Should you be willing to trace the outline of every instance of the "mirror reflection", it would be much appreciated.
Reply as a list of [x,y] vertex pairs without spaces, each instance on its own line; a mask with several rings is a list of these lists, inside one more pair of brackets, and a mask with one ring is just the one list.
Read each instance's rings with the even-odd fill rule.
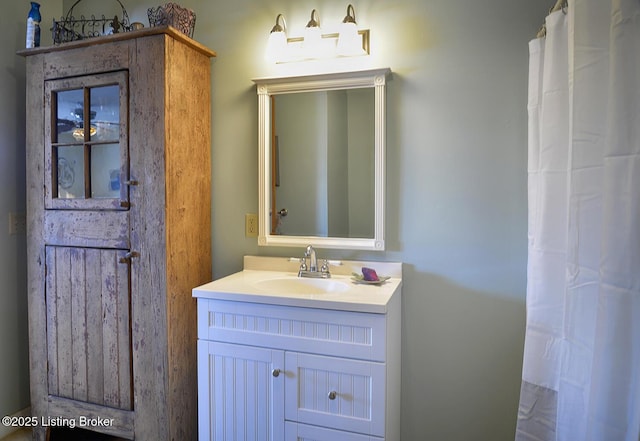
[[375,69],[256,79],[258,99],[259,194],[259,227],[258,244],[262,246],[289,246],[349,249],[385,250],[385,149],[386,119],[385,115],[386,81],[391,72],[388,68]]
[[271,109],[273,126],[271,155],[275,167],[272,177],[271,214],[271,233],[277,235],[360,238],[374,238],[375,178],[374,174],[375,152],[375,123],[374,112],[375,96],[373,88],[335,90],[280,94],[272,96]]

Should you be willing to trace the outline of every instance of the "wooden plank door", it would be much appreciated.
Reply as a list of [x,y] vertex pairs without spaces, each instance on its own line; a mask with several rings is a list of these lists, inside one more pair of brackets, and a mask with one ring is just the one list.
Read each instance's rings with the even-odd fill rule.
[[46,278],[45,282],[48,367],[48,387],[50,395],[126,410],[133,409],[130,304],[130,269],[125,250],[55,246],[46,246]]

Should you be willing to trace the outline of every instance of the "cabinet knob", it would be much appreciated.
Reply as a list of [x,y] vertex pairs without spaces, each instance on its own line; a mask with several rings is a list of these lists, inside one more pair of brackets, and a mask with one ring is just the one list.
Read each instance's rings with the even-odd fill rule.
[[272,376],[278,378],[281,372],[281,370],[277,368],[272,370]]
[[332,391],[328,393],[328,396],[329,400],[335,400],[337,396],[337,392],[333,391]]
[[120,258],[118,262],[121,264],[126,264],[131,262],[132,258],[137,257],[139,257],[139,253],[138,253],[134,251],[130,251],[132,252],[127,252],[124,256]]

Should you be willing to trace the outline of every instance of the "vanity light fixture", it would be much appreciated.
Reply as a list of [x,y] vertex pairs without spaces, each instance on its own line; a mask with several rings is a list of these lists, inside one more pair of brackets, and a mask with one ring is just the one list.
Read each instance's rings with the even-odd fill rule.
[[[286,59],[287,48],[286,21],[282,14],[278,14],[276,18],[275,24],[271,30],[267,46],[266,56],[267,60],[274,63]],[[282,21],[282,25],[280,25],[280,20]]]
[[310,19],[305,28],[305,33],[303,43],[303,49],[305,58],[313,59],[314,58],[320,58],[324,55],[322,40],[322,34],[320,26],[320,21],[316,9],[313,9],[311,13]]
[[347,8],[347,14],[341,23],[339,32],[323,34],[320,25],[320,20],[317,10],[313,9],[302,37],[288,37],[286,33],[286,22],[282,14],[277,15],[275,24],[271,30],[267,44],[266,57],[267,61],[274,63],[282,63],[298,61],[342,57],[351,57],[369,54],[369,30],[358,30],[353,6],[349,4]]
[[347,14],[344,18],[341,26],[337,42],[336,53],[341,56],[351,56],[364,55],[365,53],[362,42],[362,38],[359,36],[355,16],[355,11],[352,5],[350,3],[347,8]]

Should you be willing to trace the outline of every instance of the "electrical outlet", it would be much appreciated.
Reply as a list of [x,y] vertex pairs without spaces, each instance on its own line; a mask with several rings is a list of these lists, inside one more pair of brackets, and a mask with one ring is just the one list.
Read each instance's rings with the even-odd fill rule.
[[22,213],[11,212],[9,215],[9,235],[26,235],[26,213],[22,212]]
[[245,237],[258,237],[258,218],[257,214],[251,213],[247,213],[245,216]]

